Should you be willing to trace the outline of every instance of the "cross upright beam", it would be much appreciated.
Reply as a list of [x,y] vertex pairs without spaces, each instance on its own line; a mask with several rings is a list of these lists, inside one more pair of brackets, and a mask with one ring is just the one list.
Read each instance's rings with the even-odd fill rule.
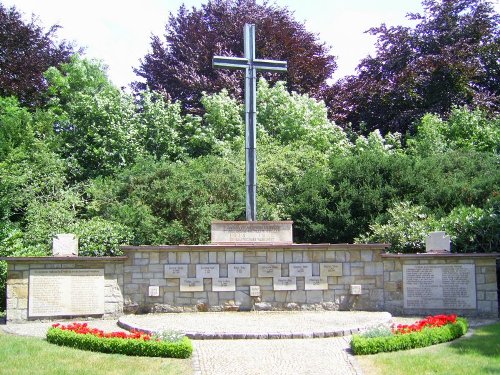
[[255,59],[255,25],[251,24],[245,24],[244,29],[244,58],[236,57],[217,56],[213,57],[213,68],[238,69],[245,69],[245,134],[246,166],[246,219],[249,221],[257,221],[256,193],[257,191],[256,156],[256,74],[257,70],[270,71],[287,71],[287,62],[283,61]]

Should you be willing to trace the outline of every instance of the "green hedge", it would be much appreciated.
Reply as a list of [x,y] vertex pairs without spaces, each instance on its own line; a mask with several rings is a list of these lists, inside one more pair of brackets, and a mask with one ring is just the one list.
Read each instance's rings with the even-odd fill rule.
[[57,328],[50,328],[47,333],[47,341],[56,345],[72,347],[83,350],[106,353],[122,354],[133,356],[163,357],[180,358],[187,358],[191,356],[192,352],[192,346],[191,341],[187,337],[175,342],[150,340],[113,338],[100,338],[91,334],[79,334],[72,331],[64,330]]
[[468,323],[466,319],[458,317],[456,323],[452,324],[448,324],[441,327],[433,328],[425,328],[421,331],[407,334],[397,334],[389,336],[379,337],[364,337],[360,335],[354,335],[351,342],[351,348],[356,355],[375,354],[381,352],[387,352],[424,347],[436,344],[447,342],[455,339],[465,334],[468,329]]

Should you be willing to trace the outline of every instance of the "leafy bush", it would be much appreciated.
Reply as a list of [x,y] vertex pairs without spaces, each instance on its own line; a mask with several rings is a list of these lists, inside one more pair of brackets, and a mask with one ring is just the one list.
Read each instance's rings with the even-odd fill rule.
[[374,242],[391,243],[390,251],[395,252],[410,253],[414,252],[425,251],[425,240],[429,232],[434,231],[436,226],[435,221],[432,216],[426,214],[424,208],[420,206],[414,206],[409,202],[394,203],[393,207],[388,210],[389,220],[384,224],[377,223],[370,225],[370,232],[357,238],[355,242]]
[[403,334],[399,334],[381,337],[364,337],[361,335],[354,335],[351,342],[351,348],[356,355],[375,354],[381,352],[387,352],[424,347],[453,340],[465,334],[468,329],[468,323],[466,319],[461,318],[457,318],[456,323],[434,328],[424,328],[420,331]]
[[133,356],[163,357],[180,358],[188,358],[192,353],[192,346],[191,342],[187,337],[175,342],[138,339],[125,339],[117,337],[99,337],[92,334],[80,334],[73,331],[52,327],[47,331],[47,341],[54,344],[62,346],[66,346],[83,350],[106,353],[122,354]]

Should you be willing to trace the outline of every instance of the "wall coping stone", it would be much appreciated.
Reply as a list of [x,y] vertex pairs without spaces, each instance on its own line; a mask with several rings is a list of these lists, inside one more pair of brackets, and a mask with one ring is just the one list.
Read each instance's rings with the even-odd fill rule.
[[250,251],[262,249],[271,250],[275,249],[292,250],[371,250],[383,250],[389,247],[390,244],[379,243],[375,244],[332,244],[328,243],[320,244],[294,244],[272,243],[238,244],[234,244],[217,244],[195,245],[162,245],[154,246],[148,245],[132,246],[126,245],[120,246],[120,249],[125,252],[132,251],[204,251],[208,250],[229,251]]
[[383,258],[394,258],[411,259],[434,258],[432,259],[439,258],[500,258],[500,253],[424,253],[408,254],[396,253],[398,254],[390,253],[384,253],[380,256]]
[[104,257],[73,256],[69,257],[69,256],[60,257],[48,256],[44,256],[42,257],[0,257],[0,261],[5,261],[14,263],[17,262],[26,263],[30,262],[41,263],[63,262],[72,263],[81,261],[98,263],[99,262],[119,262],[127,260],[128,256]]

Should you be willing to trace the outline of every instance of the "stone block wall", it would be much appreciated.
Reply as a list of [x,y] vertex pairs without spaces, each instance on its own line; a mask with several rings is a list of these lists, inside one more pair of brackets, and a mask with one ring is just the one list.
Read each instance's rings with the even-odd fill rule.
[[[499,306],[498,302],[496,264],[497,254],[438,254],[427,253],[423,254],[386,254],[382,255],[384,271],[384,300],[385,310],[394,314],[409,315],[426,315],[444,313],[455,313],[463,316],[498,317]],[[431,307],[409,308],[404,306],[404,266],[422,266],[428,265],[440,268],[448,266],[456,266],[455,268],[469,267],[471,275],[474,279],[475,291],[467,291],[458,281],[455,288],[463,287],[455,293],[460,297],[467,297],[467,293],[475,294],[475,308],[461,308],[454,306],[447,309],[436,309]],[[460,306],[460,299],[456,304]]]
[[[187,246],[140,246],[136,247],[126,246],[122,248],[127,257],[124,266],[124,309],[129,312],[163,312],[243,310],[257,309],[264,310],[281,309],[378,310],[383,308],[383,263],[381,255],[386,245],[255,245],[251,246],[211,245]],[[249,274],[234,279],[234,286],[221,291],[214,291],[215,278],[228,278],[232,265],[245,265]],[[183,280],[196,279],[199,265],[218,268],[208,277],[199,277],[197,287],[192,291],[180,291]],[[291,264],[307,268],[316,286],[309,285],[307,276],[297,276],[290,278]],[[279,281],[270,275],[259,275],[259,268],[265,265],[273,265],[276,270],[274,276],[284,278],[284,282],[291,282],[286,286],[274,284]],[[335,276],[321,276],[321,264],[334,264],[336,269]],[[184,274],[177,276],[168,275],[166,270],[168,266],[178,267]],[[250,295],[250,286],[260,286],[260,298],[255,298]],[[361,285],[361,295],[351,293],[351,285]],[[158,287],[158,296],[150,295],[148,287]]]
[[[29,296],[29,280],[30,272],[34,270],[65,270],[92,269],[104,271],[104,314],[99,316],[120,316],[123,312],[123,262],[124,258],[114,258],[54,257],[20,257],[20,258],[8,258],[7,283],[7,322],[19,322],[42,318],[29,316],[28,302]],[[65,316],[62,318],[71,318],[71,316]]]

